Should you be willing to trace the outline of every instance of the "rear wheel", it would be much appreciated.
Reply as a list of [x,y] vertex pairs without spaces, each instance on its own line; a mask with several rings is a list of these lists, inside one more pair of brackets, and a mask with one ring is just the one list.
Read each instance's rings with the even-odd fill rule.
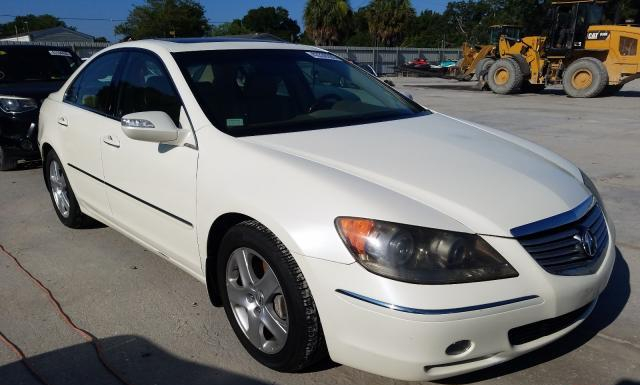
[[3,149],[0,145],[0,171],[6,171],[11,170],[17,167],[17,160],[13,158],[8,155],[5,149]]
[[226,314],[237,337],[248,352],[260,363],[275,370],[293,372],[306,368],[326,356],[320,322],[313,298],[303,275],[295,261],[284,245],[265,227],[258,222],[250,220],[240,223],[229,230],[222,240],[217,262],[218,283]]
[[597,59],[588,57],[579,59],[574,62],[564,71],[563,78],[563,86],[567,95],[574,98],[590,98],[599,96],[605,89],[609,81],[607,70],[603,63]]
[[489,70],[487,78],[487,82],[492,91],[498,94],[511,94],[520,90],[523,82],[523,73],[518,63],[514,60],[510,58],[502,58],[494,63]]
[[47,178],[47,186],[49,190],[52,202],[57,215],[61,222],[66,226],[72,228],[83,228],[89,222],[89,218],[82,213],[61,162],[56,153],[52,150],[47,155],[44,166]]
[[475,73],[477,78],[479,79],[483,76],[486,76],[491,66],[496,62],[495,59],[491,58],[483,58],[476,64]]

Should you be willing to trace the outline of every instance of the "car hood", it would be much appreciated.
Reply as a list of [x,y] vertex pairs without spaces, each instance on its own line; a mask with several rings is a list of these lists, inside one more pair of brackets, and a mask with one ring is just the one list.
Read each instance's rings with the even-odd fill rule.
[[479,234],[510,237],[513,228],[571,210],[591,194],[571,172],[535,151],[535,144],[528,148],[525,141],[518,139],[519,145],[509,139],[467,123],[435,113],[430,115],[387,122],[302,132],[246,137],[244,140],[333,168],[409,197],[447,215]]

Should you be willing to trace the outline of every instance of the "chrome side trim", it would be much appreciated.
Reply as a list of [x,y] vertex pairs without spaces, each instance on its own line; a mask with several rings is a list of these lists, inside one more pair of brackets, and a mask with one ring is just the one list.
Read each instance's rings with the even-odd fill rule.
[[596,201],[593,194],[573,209],[550,217],[514,228],[510,230],[512,236],[518,238],[561,226],[576,221],[581,218],[595,205]]
[[506,300],[483,304],[464,307],[444,309],[419,309],[390,304],[385,302],[374,299],[342,289],[335,289],[336,292],[349,297],[378,306],[402,312],[423,315],[439,315],[461,313],[502,306],[510,304],[517,303],[539,298],[537,295],[532,295]]

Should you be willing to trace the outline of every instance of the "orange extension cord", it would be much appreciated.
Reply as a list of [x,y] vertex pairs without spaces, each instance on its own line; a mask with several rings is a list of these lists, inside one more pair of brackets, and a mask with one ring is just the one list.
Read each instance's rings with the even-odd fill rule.
[[[63,321],[85,340],[93,345],[100,363],[104,366],[106,370],[110,373],[123,385],[132,385],[123,377],[107,362],[100,344],[98,338],[89,332],[77,326],[71,318],[65,313],[60,304],[49,289],[38,279],[33,275],[20,263],[18,259],[7,250],[0,243],[0,250],[13,259],[16,264],[32,281],[35,285],[45,293],[55,310]],[[50,385],[35,369],[27,360],[22,350],[17,345],[12,342],[0,331],[0,339],[8,348],[12,350],[25,366],[33,375],[38,381],[45,385]]]

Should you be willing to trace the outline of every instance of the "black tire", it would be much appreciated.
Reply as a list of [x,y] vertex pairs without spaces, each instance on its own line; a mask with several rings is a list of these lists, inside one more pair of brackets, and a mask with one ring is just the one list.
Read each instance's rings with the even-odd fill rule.
[[11,157],[7,154],[5,149],[3,149],[0,145],[0,171],[6,171],[14,169],[17,167],[17,160]]
[[[296,262],[287,249],[273,233],[257,221],[247,220],[233,227],[223,236],[217,259],[218,288],[227,317],[237,337],[251,356],[262,364],[272,369],[283,372],[298,372],[326,358],[327,353],[319,317],[312,295],[304,277]],[[272,353],[267,353],[254,346],[241,327],[235,316],[231,305],[227,288],[227,266],[234,251],[243,248],[255,250],[274,273],[281,287],[288,315],[288,329],[286,341],[279,351]],[[266,306],[266,297],[263,304]]]
[[609,80],[607,69],[601,61],[595,58],[587,57],[576,60],[570,64],[564,72],[562,81],[564,90],[567,95],[574,98],[591,98],[599,96],[605,89],[608,84]]
[[[60,221],[67,227],[76,229],[85,227],[89,223],[91,222],[91,219],[82,213],[72,188],[70,184],[63,166],[55,151],[51,150],[46,157],[44,166],[45,170],[46,185],[55,211]],[[50,177],[50,173],[52,165],[56,161],[60,171],[61,177],[66,185],[66,189],[68,201],[68,215],[63,214],[56,203],[53,191],[54,191]]]
[[523,82],[523,73],[518,63],[513,58],[502,58],[492,65],[487,76],[487,82],[489,86],[494,93],[506,95],[507,94],[512,94],[520,90]]
[[488,72],[490,68],[496,61],[495,59],[491,58],[483,58],[476,64],[475,73],[476,78],[480,79],[482,77],[480,76],[485,76]]

